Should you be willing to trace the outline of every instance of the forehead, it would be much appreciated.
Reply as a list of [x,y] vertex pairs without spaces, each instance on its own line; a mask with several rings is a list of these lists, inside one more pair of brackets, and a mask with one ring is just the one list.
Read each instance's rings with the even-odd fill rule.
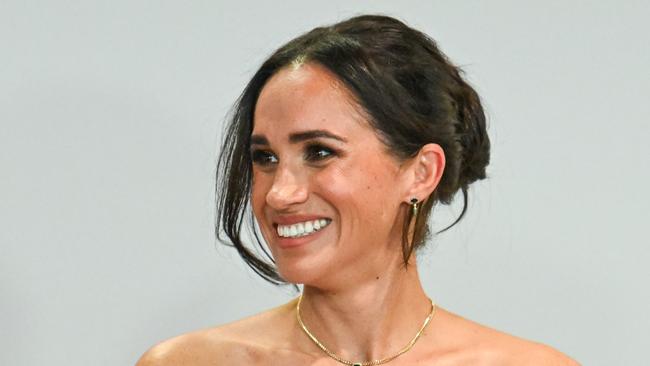
[[358,123],[364,121],[351,94],[335,76],[324,67],[317,64],[304,64],[297,67],[291,66],[285,67],[272,76],[263,88],[256,104],[254,115],[254,133],[269,134],[286,130],[298,130],[328,127],[342,132],[346,132],[359,128],[368,128],[367,123]]

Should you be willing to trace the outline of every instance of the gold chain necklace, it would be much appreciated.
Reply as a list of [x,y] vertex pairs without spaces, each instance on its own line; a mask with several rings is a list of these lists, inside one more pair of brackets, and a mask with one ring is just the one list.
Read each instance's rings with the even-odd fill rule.
[[370,366],[384,364],[398,357],[411,349],[419,338],[435,313],[436,304],[430,299],[431,303],[431,310],[420,329],[412,340],[399,352],[392,356],[378,360],[359,362],[353,362],[342,359],[327,348],[311,333],[303,322],[300,315],[300,306],[302,299],[302,294],[301,294],[296,307],[296,315],[299,323],[304,331],[314,343],[330,357],[343,364],[351,366]]

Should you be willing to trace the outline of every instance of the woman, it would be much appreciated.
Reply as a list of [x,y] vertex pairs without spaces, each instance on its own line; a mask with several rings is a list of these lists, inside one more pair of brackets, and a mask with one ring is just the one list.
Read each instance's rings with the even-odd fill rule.
[[[218,170],[218,234],[225,235],[249,266],[265,279],[276,284],[304,284],[302,295],[286,304],[241,321],[176,337],[151,348],[137,365],[380,365],[577,365],[575,361],[551,348],[490,329],[436,306],[420,285],[415,257],[428,235],[427,220],[435,204],[449,204],[459,190],[465,202],[459,221],[467,207],[467,190],[470,183],[484,178],[490,149],[482,107],[477,95],[429,37],[388,16],[357,16],[332,26],[316,28],[281,47],[261,66],[239,99],[223,145]],[[268,259],[257,256],[241,239],[242,223],[257,227],[271,253],[267,252],[258,233],[253,236]]]

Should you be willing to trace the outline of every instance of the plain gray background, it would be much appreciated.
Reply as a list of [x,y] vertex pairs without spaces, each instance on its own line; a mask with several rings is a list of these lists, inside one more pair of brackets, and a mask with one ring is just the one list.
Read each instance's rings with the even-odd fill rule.
[[[224,116],[262,60],[283,43],[314,27],[366,12],[393,15],[432,36],[453,61],[461,65],[485,102],[494,150],[488,179],[473,186],[468,217],[453,230],[439,236],[418,261],[426,290],[437,303],[463,316],[519,336],[547,343],[588,365],[647,365],[649,317],[647,212],[649,205],[648,97],[650,93],[648,4],[641,1],[419,1],[332,1],[236,2],[202,1],[0,1],[0,222],[0,365],[132,365],[147,348],[174,335],[239,319],[287,301],[294,295],[288,288],[272,288],[246,269],[233,251],[216,244],[213,235],[215,162]],[[437,211],[433,225],[440,229],[459,211],[458,205]]]

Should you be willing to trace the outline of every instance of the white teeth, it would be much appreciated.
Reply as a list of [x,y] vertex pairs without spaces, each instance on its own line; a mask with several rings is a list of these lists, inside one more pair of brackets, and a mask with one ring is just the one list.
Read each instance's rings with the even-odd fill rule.
[[316,220],[303,222],[290,225],[277,225],[277,231],[278,235],[282,237],[299,237],[309,235],[327,226],[332,221],[328,219],[318,219]]

